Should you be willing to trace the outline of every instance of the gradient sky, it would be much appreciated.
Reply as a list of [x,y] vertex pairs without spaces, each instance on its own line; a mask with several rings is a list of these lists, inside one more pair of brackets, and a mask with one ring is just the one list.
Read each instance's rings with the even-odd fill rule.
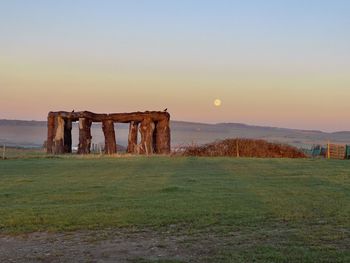
[[[142,110],[162,110],[167,107],[172,115],[172,119],[203,122],[241,122],[250,124],[332,131],[337,130],[350,130],[350,1],[294,0],[199,1],[191,0],[137,0],[112,1],[102,0],[50,0],[2,0],[0,4],[0,118],[45,120],[49,110],[89,110],[97,112],[124,112]],[[220,98],[223,103],[221,107],[213,107],[214,98]]]

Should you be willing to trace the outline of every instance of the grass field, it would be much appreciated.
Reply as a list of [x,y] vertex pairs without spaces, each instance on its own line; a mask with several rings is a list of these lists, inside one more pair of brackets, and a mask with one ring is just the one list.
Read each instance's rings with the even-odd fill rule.
[[28,232],[42,231],[61,232],[93,229],[98,230],[115,228],[136,229],[147,229],[154,232],[169,233],[166,235],[193,237],[193,242],[200,242],[203,236],[212,236],[213,244],[206,244],[209,252],[198,261],[217,262],[350,262],[350,162],[330,160],[295,159],[255,159],[160,157],[90,158],[68,157],[46,158],[40,155],[34,158],[27,158],[0,160],[0,232],[4,235],[17,235]]

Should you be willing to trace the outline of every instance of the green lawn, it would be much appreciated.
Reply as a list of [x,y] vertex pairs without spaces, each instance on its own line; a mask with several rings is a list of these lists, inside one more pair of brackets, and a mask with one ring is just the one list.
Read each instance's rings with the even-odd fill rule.
[[27,148],[29,149],[24,148],[6,147],[4,153],[4,149],[3,146],[0,146],[0,162],[4,157],[7,159],[29,158],[39,157],[43,157],[46,156],[46,153],[44,149],[35,149]]
[[[254,159],[161,157],[89,158],[68,157],[50,158],[36,158],[0,160],[0,233],[17,233],[37,231],[62,231],[82,229],[99,229],[113,227],[125,227],[161,229],[172,229],[173,233],[212,233],[226,239],[226,245],[213,256],[214,262],[291,262],[350,262],[350,161],[299,159]],[[240,233],[234,238],[229,238],[232,233]]]

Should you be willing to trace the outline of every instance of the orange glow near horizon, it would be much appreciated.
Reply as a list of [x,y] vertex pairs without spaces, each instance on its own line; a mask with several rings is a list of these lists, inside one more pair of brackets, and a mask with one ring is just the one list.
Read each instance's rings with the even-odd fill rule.
[[[330,129],[347,129],[347,102],[350,92],[346,87],[350,85],[350,79],[345,76],[330,75],[316,76],[279,74],[275,76],[272,71],[265,74],[232,73],[227,75],[219,74],[203,75],[199,72],[187,73],[171,73],[164,70],[161,75],[156,69],[145,73],[134,71],[120,73],[116,72],[90,71],[81,67],[59,67],[38,64],[34,65],[20,66],[0,65],[5,69],[1,73],[1,118],[42,120],[46,118],[47,112],[51,110],[89,110],[99,112],[122,112],[142,110],[161,110],[168,107],[173,119],[180,120],[214,123],[223,122],[240,122],[253,124],[312,129],[327,129],[328,124]],[[224,98],[225,102],[221,107],[213,107],[212,102],[217,97]],[[332,86],[339,86],[335,91]]]

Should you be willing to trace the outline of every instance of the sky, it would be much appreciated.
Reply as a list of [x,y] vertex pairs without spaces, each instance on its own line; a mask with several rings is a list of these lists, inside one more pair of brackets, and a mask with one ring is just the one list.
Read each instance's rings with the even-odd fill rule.
[[[243,1],[209,0],[114,0],[59,0],[1,0],[0,5],[0,119],[46,120],[48,111],[65,110],[88,110],[102,113],[168,109],[173,120],[180,120],[212,123],[232,122],[303,129],[317,129],[327,131],[350,130],[350,1],[342,0],[247,0]],[[222,103],[220,107],[213,106],[214,99],[220,99]]]

